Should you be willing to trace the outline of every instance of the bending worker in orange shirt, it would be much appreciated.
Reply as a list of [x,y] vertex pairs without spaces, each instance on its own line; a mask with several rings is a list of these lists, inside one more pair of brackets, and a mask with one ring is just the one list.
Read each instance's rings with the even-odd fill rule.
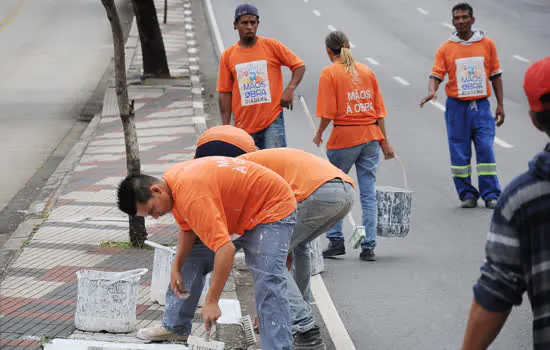
[[[278,41],[270,38],[261,37],[256,34],[259,23],[259,11],[254,5],[244,4],[237,7],[234,18],[234,28],[238,31],[240,39],[237,43],[225,50],[220,58],[217,89],[219,93],[219,107],[223,125],[230,125],[232,111],[235,117],[235,126],[243,129],[253,137],[256,145],[261,149],[279,147],[286,147],[286,138],[283,114],[283,108],[292,109],[294,91],[299,84],[305,72],[304,62],[290,50]],[[291,80],[283,92],[283,81],[281,66],[287,66],[292,72]]]
[[[327,144],[327,155],[331,163],[347,174],[355,163],[359,185],[362,210],[362,221],[366,231],[366,236],[362,242],[361,260],[375,261],[377,207],[375,186],[376,182],[376,169],[379,162],[380,147],[386,159],[394,158],[393,150],[387,140],[384,119],[386,112],[376,77],[366,65],[356,62],[351,52],[349,41],[342,31],[334,31],[326,36],[326,51],[333,64],[323,69],[319,82],[316,114],[322,120],[313,141],[318,147],[322,142],[322,135],[332,120],[334,126]],[[329,246],[323,253],[324,258],[345,254],[344,237],[342,229],[341,221],[326,234],[330,242]]]
[[225,157],[208,157],[176,164],[168,169],[160,179],[145,175],[126,177],[118,187],[118,207],[129,215],[159,217],[171,211],[181,230],[178,236],[177,252],[172,267],[166,310],[175,308],[169,304],[178,298],[187,298],[186,309],[180,310],[189,321],[167,330],[167,311],[164,315],[163,326],[147,330],[157,336],[156,340],[185,340],[191,331],[192,320],[204,283],[204,275],[213,270],[212,280],[201,311],[207,330],[221,316],[218,301],[233,265],[236,248],[244,249],[247,264],[253,277],[256,305],[259,315],[261,344],[266,349],[292,349],[291,315],[287,292],[286,260],[295,222],[296,199],[289,185],[277,174],[259,165],[245,160]]
[[[487,208],[494,209],[501,192],[497,174],[495,157],[493,148],[495,135],[495,120],[492,115],[488,98],[491,94],[489,79],[494,88],[497,101],[496,116],[496,126],[502,125],[505,117],[503,102],[502,72],[494,42],[480,30],[471,31],[475,20],[472,7],[468,4],[462,3],[452,7],[453,23],[457,31],[452,33],[450,39],[441,45],[436,54],[433,68],[430,74],[429,94],[420,101],[420,108],[428,101],[435,100],[438,87],[448,73],[449,80],[446,87],[447,98],[445,116],[451,162],[451,171],[456,189],[463,208],[475,208],[480,195],[485,202]],[[475,145],[479,191],[471,184],[471,148],[472,140]]]

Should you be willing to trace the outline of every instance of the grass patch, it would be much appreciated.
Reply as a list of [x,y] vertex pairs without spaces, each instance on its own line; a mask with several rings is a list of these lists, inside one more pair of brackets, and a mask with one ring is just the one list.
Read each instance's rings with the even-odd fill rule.
[[133,247],[129,241],[113,241],[110,240],[106,241],[102,241],[97,245],[101,248],[109,248],[128,249],[132,248],[139,249],[154,250],[154,248],[144,244],[142,248],[137,247]]
[[101,248],[115,248],[124,249],[133,248],[130,242],[128,241],[113,241],[109,240],[107,241],[100,241],[99,245],[97,245]]

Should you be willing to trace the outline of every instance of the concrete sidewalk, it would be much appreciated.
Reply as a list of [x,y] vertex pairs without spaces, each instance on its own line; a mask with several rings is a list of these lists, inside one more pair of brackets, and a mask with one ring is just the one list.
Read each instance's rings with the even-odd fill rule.
[[[0,345],[1,349],[37,348],[41,341],[53,338],[72,338],[129,342],[139,342],[133,333],[125,335],[111,335],[103,333],[88,333],[75,330],[74,317],[76,302],[76,271],[86,269],[120,271],[146,267],[150,270],[141,280],[137,305],[138,324],[136,329],[160,322],[164,308],[149,299],[153,250],[99,248],[98,244],[105,241],[128,241],[128,218],[116,208],[116,186],[126,174],[126,165],[124,139],[114,88],[110,87],[106,93],[102,116],[96,116],[71,154],[76,161],[65,161],[54,176],[53,183],[62,184],[57,189],[51,188],[54,194],[35,205],[34,212],[43,213],[41,217],[26,221],[6,245],[9,249],[22,248],[10,261],[0,285]],[[134,24],[126,46],[130,98],[135,100],[136,118],[139,140],[142,172],[159,177],[171,164],[192,159],[197,136],[205,129],[207,118],[204,112],[201,82],[199,75],[197,39],[194,29],[191,0],[169,0],[168,25],[161,24],[168,58],[172,75],[179,78],[166,81],[139,81],[142,62],[137,31]],[[174,244],[179,229],[172,217],[167,215],[159,220],[147,220],[146,225],[150,240],[163,244]],[[224,297],[237,299],[234,283],[228,283]],[[201,335],[201,321],[197,314],[193,334]],[[157,10],[162,24],[163,0],[156,0]],[[217,332],[223,337],[232,332]]]

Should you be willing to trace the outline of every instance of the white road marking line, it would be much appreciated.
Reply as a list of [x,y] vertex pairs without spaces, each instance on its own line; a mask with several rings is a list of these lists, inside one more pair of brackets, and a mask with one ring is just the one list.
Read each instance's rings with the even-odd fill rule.
[[529,63],[530,61],[530,60],[522,56],[516,54],[512,56],[514,57],[512,58],[514,58],[520,61],[525,63]]
[[321,275],[316,275],[311,277],[310,284],[311,291],[315,300],[316,300],[318,308],[333,342],[336,349],[356,350],[356,349],[334,305],[323,281]]
[[355,48],[356,46],[356,45],[350,42],[350,48]]
[[504,148],[513,148],[513,145],[510,144],[495,136],[495,138],[494,143]]
[[380,64],[379,62],[374,59],[370,57],[365,57],[365,61],[366,60],[372,65],[374,65],[379,66]]
[[452,24],[445,22],[440,22],[440,26],[441,25],[450,29],[454,30],[455,28]]
[[319,16],[317,17],[321,16],[320,12],[319,11],[315,9],[315,10],[312,11],[314,15]]
[[401,84],[405,86],[409,86],[411,84],[408,81],[398,76],[395,76],[392,78]]
[[[509,149],[514,147],[514,146],[495,136],[494,143],[504,148],[508,148]],[[437,101],[435,101],[431,100],[430,103],[437,108],[443,111],[445,111],[445,106],[444,106],[440,103]]]
[[211,26],[214,33],[215,42],[219,52],[220,57],[224,50],[224,47],[220,31],[217,23],[212,5],[211,0],[206,0],[206,5],[209,19],[210,19]]
[[331,31],[336,31],[336,28],[334,26],[330,25],[328,25],[328,29]]
[[424,15],[428,15],[429,13],[430,12],[422,8],[418,7],[417,10],[420,13]]

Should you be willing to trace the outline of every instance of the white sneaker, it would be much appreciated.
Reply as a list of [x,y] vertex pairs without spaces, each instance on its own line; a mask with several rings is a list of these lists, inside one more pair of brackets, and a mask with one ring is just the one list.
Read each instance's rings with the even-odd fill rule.
[[155,341],[187,341],[188,335],[180,335],[169,331],[164,328],[160,325],[157,326],[146,328],[139,329],[136,336],[140,339],[144,340]]

